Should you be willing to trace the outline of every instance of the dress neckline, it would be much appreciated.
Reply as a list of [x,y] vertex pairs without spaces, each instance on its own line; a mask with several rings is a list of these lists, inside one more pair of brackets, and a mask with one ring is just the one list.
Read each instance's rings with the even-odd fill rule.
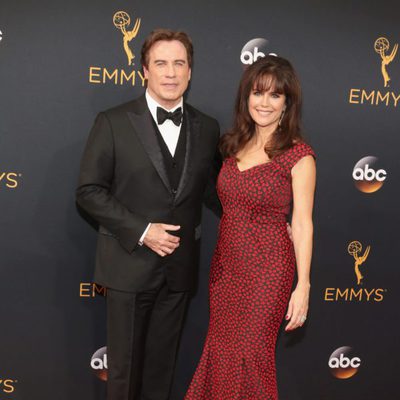
[[293,146],[288,149],[284,152],[279,155],[268,161],[263,163],[257,164],[253,166],[243,170],[240,170],[235,157],[232,157],[232,160],[237,171],[241,174],[242,174],[248,171],[273,163],[276,159],[277,158],[287,153],[287,152],[300,145],[305,144],[304,142],[296,142],[298,143],[294,143]]
[[232,158],[233,161],[237,170],[240,174],[247,172],[247,171],[255,169],[262,166],[267,165],[273,162],[273,160],[269,160],[269,161],[258,164],[255,165],[246,169],[242,170],[240,170],[240,169],[237,162],[235,158]]

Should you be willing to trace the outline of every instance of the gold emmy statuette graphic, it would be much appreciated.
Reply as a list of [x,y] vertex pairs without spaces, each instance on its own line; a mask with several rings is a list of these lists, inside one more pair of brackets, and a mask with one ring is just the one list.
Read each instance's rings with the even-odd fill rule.
[[367,247],[363,255],[361,256],[357,255],[362,252],[362,246],[360,242],[356,241],[352,241],[348,246],[348,253],[354,257],[355,261],[354,265],[355,273],[357,277],[357,284],[360,285],[363,278],[363,276],[360,271],[359,266],[364,263],[368,257],[370,250],[370,246],[367,246]]
[[123,37],[123,46],[125,51],[128,58],[128,65],[134,65],[133,60],[135,56],[132,51],[129,47],[128,43],[137,36],[141,23],[141,19],[137,18],[134,26],[132,30],[129,31],[125,29],[130,25],[131,21],[130,17],[125,11],[119,11],[114,14],[113,19],[114,26],[118,29],[122,31]]
[[398,48],[398,44],[395,44],[390,55],[386,55],[386,51],[389,51],[390,45],[388,39],[384,37],[380,37],[375,41],[374,46],[375,51],[380,55],[382,60],[381,67],[381,71],[383,76],[384,82],[384,87],[389,87],[388,83],[390,80],[390,78],[385,67],[392,62],[396,55]]

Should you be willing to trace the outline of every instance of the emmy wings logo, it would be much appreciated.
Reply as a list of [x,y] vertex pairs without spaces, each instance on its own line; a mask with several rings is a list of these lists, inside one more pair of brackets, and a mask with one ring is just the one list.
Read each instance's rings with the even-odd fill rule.
[[[94,84],[107,84],[122,85],[129,84],[133,86],[138,84],[144,87],[145,79],[140,69],[131,69],[127,70],[123,68],[118,68],[106,66],[89,66],[89,83]],[[118,11],[112,16],[112,21],[115,28],[121,32],[122,36],[122,46],[119,44],[124,52],[127,62],[128,67],[134,67],[135,65],[134,40],[138,35],[141,24],[141,18],[136,18],[132,27],[131,18],[127,12],[123,11]]]
[[363,278],[364,278],[360,270],[360,265],[364,263],[368,257],[370,250],[370,246],[368,246],[362,256],[361,254],[362,250],[362,246],[360,242],[358,241],[352,241],[348,246],[348,253],[353,256],[353,257],[355,261],[354,266],[354,270],[357,280],[357,285],[360,285]]
[[387,67],[395,60],[398,49],[398,43],[394,44],[392,48],[389,41],[386,37],[378,37],[373,44],[373,49],[379,56],[379,58],[375,57],[375,62],[380,60],[380,80],[384,89],[384,90],[379,89],[351,88],[349,92],[349,104],[368,104],[374,106],[382,105],[387,106],[397,107],[400,98],[400,94],[390,90],[389,91],[391,78]]
[[389,85],[390,78],[386,68],[387,65],[391,63],[394,59],[397,53],[398,48],[398,44],[395,44],[389,55],[388,53],[390,48],[390,44],[387,38],[381,37],[375,41],[374,46],[375,51],[380,55],[381,59],[381,71],[384,83],[384,87],[388,87]]
[[387,289],[379,288],[373,288],[365,287],[363,282],[365,271],[368,267],[366,262],[369,256],[372,247],[369,244],[363,251],[363,247],[360,241],[350,241],[347,247],[347,252],[355,262],[352,264],[354,280],[354,287],[329,287],[325,289],[324,300],[328,302],[382,302],[387,291]]
[[114,14],[113,18],[113,22],[115,27],[120,30],[123,36],[123,47],[127,56],[128,61],[128,65],[134,65],[133,58],[134,60],[135,56],[133,52],[129,46],[129,43],[137,36],[141,23],[141,19],[139,18],[136,19],[134,26],[132,30],[127,30],[131,23],[130,15],[123,11],[119,11]]

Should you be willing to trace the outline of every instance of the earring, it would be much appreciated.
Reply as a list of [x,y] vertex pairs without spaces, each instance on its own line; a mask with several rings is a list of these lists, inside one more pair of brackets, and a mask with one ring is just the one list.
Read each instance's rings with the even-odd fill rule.
[[281,114],[278,124],[279,128],[281,125],[281,123],[284,117],[286,109],[285,108]]

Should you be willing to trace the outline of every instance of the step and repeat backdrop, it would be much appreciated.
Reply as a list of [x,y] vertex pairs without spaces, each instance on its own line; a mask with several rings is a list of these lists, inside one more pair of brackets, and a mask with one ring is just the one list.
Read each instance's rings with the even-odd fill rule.
[[[219,120],[223,131],[229,128],[238,81],[244,68],[263,55],[273,53],[291,59],[301,79],[304,93],[304,134],[317,153],[318,179],[315,212],[315,237],[310,314],[305,328],[289,334],[282,331],[277,348],[278,380],[281,400],[391,400],[398,397],[399,313],[399,246],[400,52],[399,3],[395,1],[271,1],[151,0],[144,2],[130,0],[0,1],[0,277],[1,314],[0,345],[0,398],[8,400],[104,400],[107,369],[105,322],[105,289],[92,282],[97,227],[76,209],[74,195],[82,150],[96,113],[142,94],[146,86],[138,55],[145,36],[157,26],[188,31],[195,46],[195,61],[187,101]],[[204,209],[202,253],[197,292],[192,299],[181,344],[172,399],[182,399],[199,357],[207,328],[208,311],[207,288],[209,264],[216,238],[217,218]]]

